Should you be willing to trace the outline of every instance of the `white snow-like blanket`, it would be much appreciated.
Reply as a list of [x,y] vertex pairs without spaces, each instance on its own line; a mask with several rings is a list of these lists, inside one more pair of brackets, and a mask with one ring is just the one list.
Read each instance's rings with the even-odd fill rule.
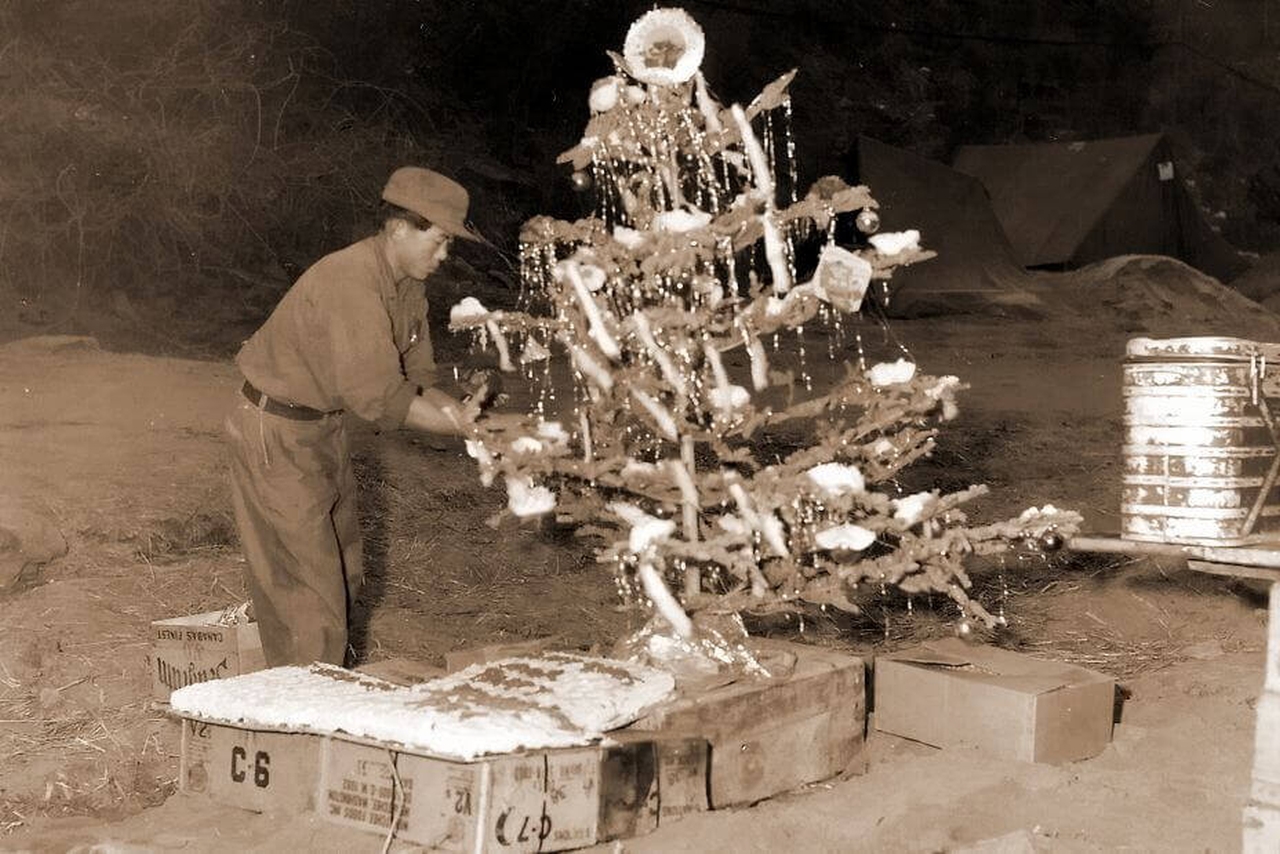
[[472,666],[447,676],[407,687],[332,665],[287,666],[187,686],[170,695],[171,710],[185,716],[249,727],[347,735],[396,744],[435,755],[463,760],[520,750],[585,745],[600,739],[604,733],[630,723],[674,691],[674,678],[668,672],[638,664],[570,653],[548,652],[535,657],[514,657]]

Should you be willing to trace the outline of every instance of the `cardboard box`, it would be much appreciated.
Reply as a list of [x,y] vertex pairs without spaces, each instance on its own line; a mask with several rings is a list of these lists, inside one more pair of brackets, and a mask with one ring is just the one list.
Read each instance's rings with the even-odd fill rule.
[[321,737],[307,734],[253,730],[183,718],[182,723],[179,787],[183,793],[208,797],[217,802],[253,811],[279,815],[293,815],[310,811],[314,806],[316,772],[319,764]]
[[333,737],[323,743],[316,811],[331,822],[385,835],[395,819],[396,839],[445,851],[565,851],[653,830],[663,817],[664,794],[671,818],[706,805],[705,776],[700,786],[690,784],[699,767],[706,769],[707,746],[704,740],[683,738],[660,744],[645,738],[625,738],[621,743],[496,756],[472,762],[456,762]]
[[206,613],[160,620],[152,623],[152,647],[149,657],[154,699],[167,702],[172,691],[190,684],[262,670],[265,666],[257,624],[253,622],[225,625],[220,624],[224,611],[214,611]]
[[692,813],[706,811],[709,807],[709,744],[704,738],[633,730],[624,730],[608,734],[608,743],[601,749],[602,777],[601,806],[598,833],[599,841],[630,838],[650,832],[657,827]]
[[1027,761],[1055,763],[1084,759],[1100,753],[1111,739],[1116,681],[1111,677],[1069,664],[1042,660],[987,645],[970,645],[958,639],[947,639],[875,658],[875,729],[941,747],[971,746],[996,755]]
[[766,665],[784,660],[795,664],[786,674],[770,680],[746,679],[663,703],[634,724],[634,728],[664,733],[681,732],[705,737],[711,744],[709,786],[710,806],[715,809],[758,801],[809,783],[831,778],[848,768],[864,745],[865,718],[865,666],[861,658],[809,645],[755,638],[752,642]]

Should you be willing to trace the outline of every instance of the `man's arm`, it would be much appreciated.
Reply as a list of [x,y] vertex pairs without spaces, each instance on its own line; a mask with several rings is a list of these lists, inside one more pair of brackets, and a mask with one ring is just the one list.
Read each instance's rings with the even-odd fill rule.
[[447,394],[435,388],[426,388],[411,400],[403,426],[408,429],[446,435],[465,435],[479,413],[479,401],[458,401]]

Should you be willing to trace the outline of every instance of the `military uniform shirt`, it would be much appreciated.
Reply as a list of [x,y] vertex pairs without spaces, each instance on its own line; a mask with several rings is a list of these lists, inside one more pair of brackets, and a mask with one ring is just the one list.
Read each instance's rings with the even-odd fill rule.
[[385,255],[385,236],[377,235],[321,258],[296,281],[264,324],[243,346],[235,359],[246,379],[265,394],[280,401],[324,411],[346,410],[385,429],[401,427],[419,385],[434,385],[435,365],[426,322],[427,304],[423,282],[409,278],[397,282]]

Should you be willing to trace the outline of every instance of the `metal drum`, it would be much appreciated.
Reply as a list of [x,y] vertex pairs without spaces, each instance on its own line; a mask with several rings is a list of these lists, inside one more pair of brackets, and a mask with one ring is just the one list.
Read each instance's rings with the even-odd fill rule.
[[1125,539],[1206,545],[1240,545],[1280,539],[1280,491],[1276,487],[1280,453],[1280,345],[1223,337],[1193,337],[1172,339],[1133,338],[1128,343],[1124,367],[1125,443],[1120,535]]

